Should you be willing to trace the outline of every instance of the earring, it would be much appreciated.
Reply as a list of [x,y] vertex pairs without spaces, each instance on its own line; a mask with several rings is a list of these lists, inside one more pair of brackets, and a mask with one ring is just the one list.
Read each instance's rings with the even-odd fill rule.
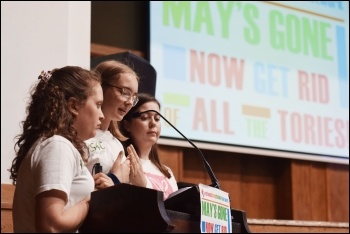
[[78,115],[78,112],[77,111],[73,109],[72,112],[73,115],[76,116]]

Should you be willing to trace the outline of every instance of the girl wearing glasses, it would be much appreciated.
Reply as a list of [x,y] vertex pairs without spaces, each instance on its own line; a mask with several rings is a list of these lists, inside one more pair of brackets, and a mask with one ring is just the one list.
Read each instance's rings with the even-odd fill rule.
[[102,110],[105,118],[102,121],[100,130],[98,130],[96,136],[86,142],[89,148],[89,157],[87,166],[92,174],[94,174],[93,170],[98,163],[102,168],[102,173],[97,173],[101,176],[94,175],[95,183],[95,188],[104,188],[121,182],[125,183],[129,183],[130,163],[130,157],[126,158],[121,141],[126,139],[120,132],[117,122],[121,121],[125,115],[139,101],[137,96],[139,77],[130,67],[118,61],[112,60],[108,60],[97,65],[94,70],[101,74],[104,100],[102,106]]
[[[157,141],[159,138],[161,131],[160,115],[156,114],[160,112],[160,104],[153,96],[143,93],[138,95],[139,99],[138,103],[125,115],[123,120],[120,125],[121,132],[129,138],[122,143],[128,152],[140,156],[130,158],[131,162],[130,181],[133,185],[134,183],[133,178],[143,178],[147,188],[155,189],[163,192],[165,199],[172,193],[178,190],[177,182],[170,168],[160,162],[157,146]],[[143,176],[139,175],[140,172]]]

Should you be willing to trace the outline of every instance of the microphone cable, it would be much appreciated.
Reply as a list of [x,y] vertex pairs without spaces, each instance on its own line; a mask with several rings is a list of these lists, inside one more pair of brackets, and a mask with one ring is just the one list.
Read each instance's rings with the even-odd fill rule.
[[155,110],[149,110],[141,112],[136,112],[131,115],[133,119],[134,118],[137,118],[141,116],[141,114],[152,112],[156,113],[160,116],[171,126],[196,149],[199,153],[201,157],[205,168],[211,179],[212,183],[210,186],[213,187],[217,188],[221,190],[221,189],[220,185],[213,172],[208,162],[205,158],[203,154],[199,148],[190,140],[185,136],[172,124],[162,115],[157,111]]

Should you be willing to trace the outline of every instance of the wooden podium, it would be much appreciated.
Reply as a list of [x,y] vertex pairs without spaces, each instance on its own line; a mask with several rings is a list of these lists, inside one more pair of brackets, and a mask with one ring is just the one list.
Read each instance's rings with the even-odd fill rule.
[[[137,233],[146,232],[152,233],[159,232],[200,232],[200,200],[198,186],[193,186],[187,189],[183,189],[173,194],[176,194],[163,202],[163,192],[151,189],[144,188],[127,184],[119,184],[108,188],[92,192],[91,195],[90,208],[87,217],[78,232],[102,233],[111,232],[139,232]],[[231,209],[232,221],[232,229],[233,233],[245,233],[250,232],[246,221],[245,212]]]

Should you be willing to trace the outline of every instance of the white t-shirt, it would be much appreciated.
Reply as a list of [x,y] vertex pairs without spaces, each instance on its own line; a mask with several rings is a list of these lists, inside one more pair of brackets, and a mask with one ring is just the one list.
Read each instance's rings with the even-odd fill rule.
[[65,207],[65,209],[74,205],[84,199],[90,196],[91,192],[94,191],[94,181],[91,175],[88,171],[82,159],[80,154],[70,141],[61,136],[56,135],[43,141],[39,140],[35,143],[27,156],[23,160],[19,169],[18,174],[13,203],[13,218],[14,232],[36,232],[35,227],[35,196],[43,192],[54,189],[62,191],[66,193],[68,201]]
[[94,138],[91,138],[85,142],[89,148],[89,155],[87,167],[92,175],[92,169],[95,164],[99,162],[102,167],[102,172],[109,173],[114,163],[118,156],[120,151],[122,151],[124,155],[122,161],[123,163],[126,159],[123,147],[120,141],[111,134],[109,130],[105,131],[98,130]]
[[178,190],[178,188],[177,183],[172,171],[169,167],[166,167],[171,175],[171,178],[169,179],[161,173],[161,171],[149,160],[141,159],[143,170],[147,180],[147,184],[146,188],[149,188],[161,191],[163,191],[164,196],[164,200],[172,193]]

